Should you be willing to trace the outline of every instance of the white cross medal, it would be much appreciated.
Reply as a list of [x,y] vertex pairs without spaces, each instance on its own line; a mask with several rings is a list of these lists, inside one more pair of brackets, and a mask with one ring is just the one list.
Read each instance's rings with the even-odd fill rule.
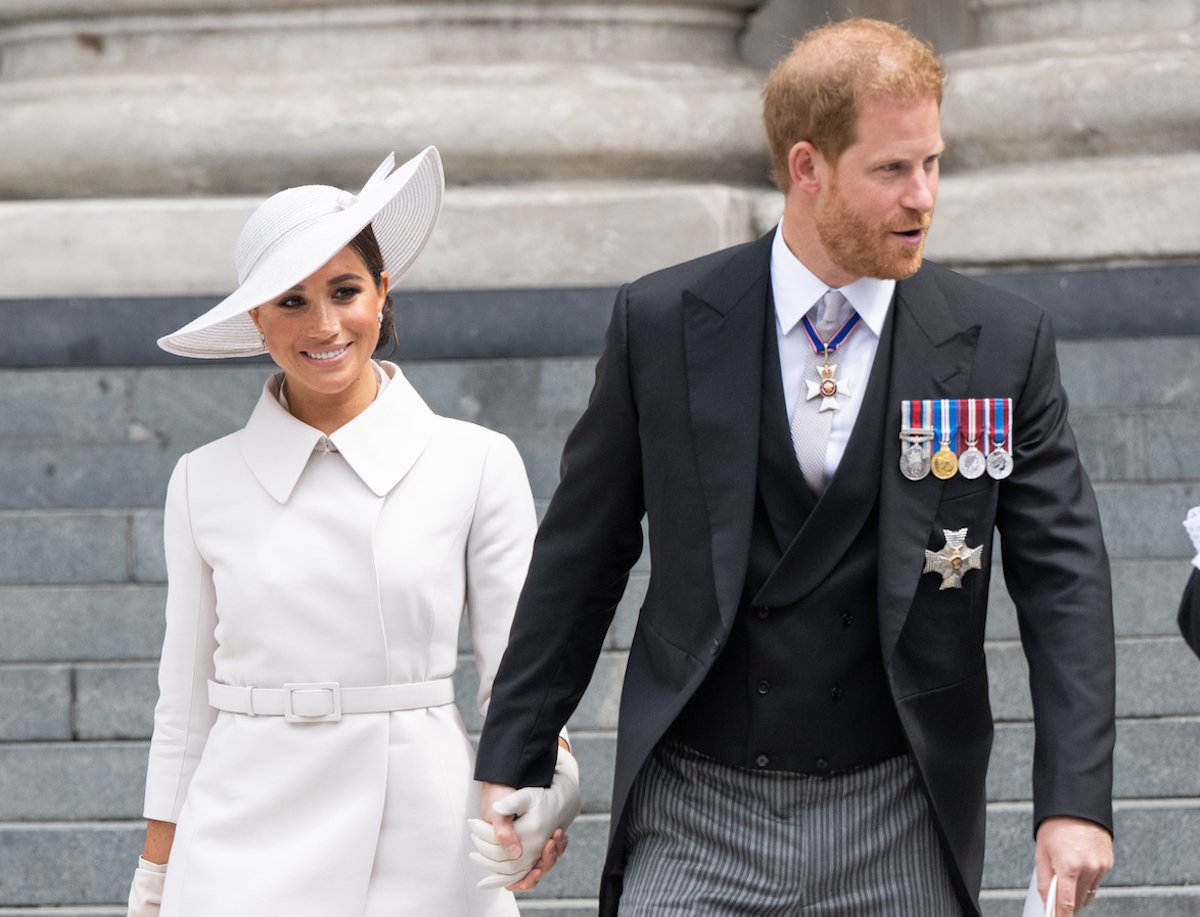
[[939,551],[935,552],[926,549],[923,573],[938,573],[943,577],[939,590],[962,587],[962,575],[971,570],[981,569],[982,546],[967,547],[966,540],[968,528],[954,530],[942,530],[946,543]]
[[837,401],[837,396],[852,397],[844,379],[836,379],[838,364],[830,362],[830,358],[845,341],[857,326],[862,317],[854,312],[837,333],[828,341],[822,340],[806,315],[802,319],[802,323],[815,352],[823,357],[823,364],[817,367],[819,378],[815,380],[806,379],[807,392],[806,400],[820,399],[819,412],[840,410],[840,406]]

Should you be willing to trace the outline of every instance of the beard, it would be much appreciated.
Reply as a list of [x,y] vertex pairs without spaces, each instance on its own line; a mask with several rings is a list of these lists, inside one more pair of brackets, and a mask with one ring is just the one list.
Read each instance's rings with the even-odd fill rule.
[[835,180],[830,183],[828,199],[816,211],[816,229],[819,240],[835,265],[852,275],[886,279],[902,280],[911,277],[920,268],[923,258],[924,238],[918,246],[906,246],[892,235],[893,231],[903,231],[919,227],[927,231],[933,213],[906,212],[904,224],[890,227],[873,225],[856,213],[841,194]]

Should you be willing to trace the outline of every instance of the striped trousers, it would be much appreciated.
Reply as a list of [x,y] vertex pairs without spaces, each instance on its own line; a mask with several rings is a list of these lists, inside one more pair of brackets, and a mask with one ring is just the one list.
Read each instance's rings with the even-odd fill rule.
[[912,760],[903,755],[863,769],[825,778],[775,771],[758,771],[724,765],[669,739],[661,743],[633,784],[627,822],[627,861],[619,917],[658,917],[692,915],[773,917],[963,917]]

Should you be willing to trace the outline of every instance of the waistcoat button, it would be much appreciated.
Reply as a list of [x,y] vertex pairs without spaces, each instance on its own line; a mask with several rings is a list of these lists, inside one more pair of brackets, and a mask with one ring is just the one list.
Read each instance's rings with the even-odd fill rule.
[[759,681],[757,685],[757,691],[761,696],[769,693],[771,686],[770,682],[764,679]]
[[760,768],[764,768],[768,765],[769,761],[769,757],[764,754],[759,754],[755,759],[756,765]]

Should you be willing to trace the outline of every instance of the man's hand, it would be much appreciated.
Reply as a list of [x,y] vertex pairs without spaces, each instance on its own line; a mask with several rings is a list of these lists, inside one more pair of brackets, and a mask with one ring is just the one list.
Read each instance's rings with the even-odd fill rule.
[[1039,893],[1045,898],[1053,875],[1058,875],[1057,899],[1055,911],[1056,917],[1069,917],[1093,902],[1102,878],[1113,866],[1112,838],[1106,829],[1091,821],[1073,817],[1058,816],[1045,819],[1037,829],[1035,860]]

